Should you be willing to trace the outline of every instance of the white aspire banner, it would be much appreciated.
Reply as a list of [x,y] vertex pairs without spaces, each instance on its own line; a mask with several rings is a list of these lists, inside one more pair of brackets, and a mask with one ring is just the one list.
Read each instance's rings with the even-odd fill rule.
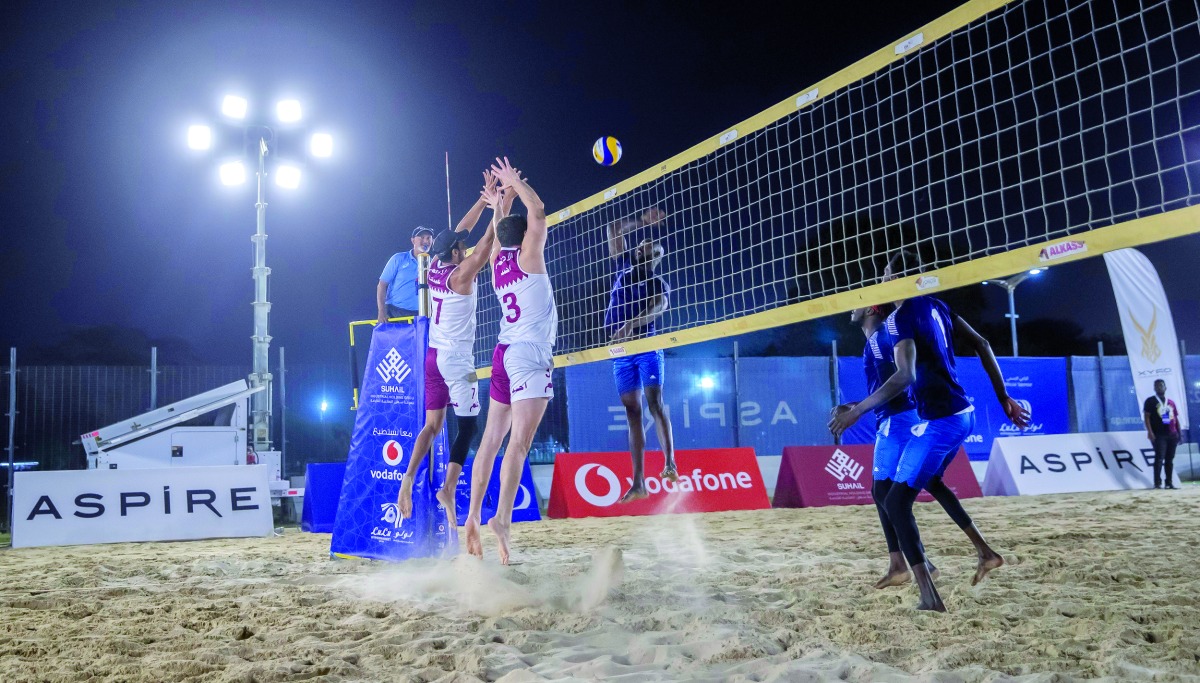
[[1147,398],[1155,394],[1153,387],[1155,381],[1161,379],[1166,382],[1166,397],[1174,401],[1179,410],[1180,427],[1186,429],[1188,425],[1188,414],[1178,341],[1168,301],[1156,269],[1144,255],[1135,249],[1122,249],[1104,254],[1119,312],[1135,388],[1139,404]]
[[17,472],[14,484],[13,547],[22,547],[237,537],[269,536],[274,528],[267,465],[136,469]]
[[[983,483],[984,496],[1001,496],[1153,488],[1154,449],[1142,431],[1135,431],[998,438],[994,440]],[[1180,487],[1179,476],[1176,471],[1171,482]]]

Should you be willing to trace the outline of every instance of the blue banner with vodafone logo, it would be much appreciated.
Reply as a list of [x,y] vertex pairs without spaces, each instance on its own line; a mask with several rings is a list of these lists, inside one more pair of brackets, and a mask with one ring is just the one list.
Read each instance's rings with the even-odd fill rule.
[[414,323],[392,323],[376,326],[372,336],[331,545],[331,553],[336,556],[397,560],[436,555],[453,542],[454,531],[446,528],[444,512],[436,501],[430,467],[444,475],[448,452],[444,430],[435,441],[431,458],[427,458],[416,474],[413,490],[413,513],[410,519],[401,518],[396,501],[416,438],[424,422],[424,361],[428,320],[418,317]]

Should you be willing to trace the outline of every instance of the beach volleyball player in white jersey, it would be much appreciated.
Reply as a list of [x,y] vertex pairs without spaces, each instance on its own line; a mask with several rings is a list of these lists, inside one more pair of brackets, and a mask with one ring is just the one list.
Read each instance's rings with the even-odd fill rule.
[[482,558],[480,530],[482,504],[491,476],[494,459],[506,434],[512,431],[501,466],[501,485],[496,514],[488,524],[497,537],[501,564],[509,563],[509,532],[513,506],[529,447],[553,394],[552,353],[558,322],[554,296],[544,256],[547,228],[544,203],[504,157],[491,170],[504,190],[514,189],[527,210],[527,216],[512,214],[499,221],[496,230],[498,248],[492,250],[493,284],[500,306],[500,331],[493,357],[489,396],[491,401],[484,433],[473,466],[470,509],[465,525],[467,550],[472,554]]
[[[454,231],[446,230],[437,236],[431,249],[433,256],[428,275],[431,303],[428,347],[425,360],[425,423],[414,444],[414,456],[410,458],[397,501],[401,516],[406,519],[412,516],[412,490],[417,470],[429,451],[431,444],[443,428],[447,408],[452,407],[456,416],[457,433],[450,452],[450,461],[443,486],[436,495],[445,510],[450,529],[457,529],[455,494],[458,478],[477,429],[477,419],[481,406],[473,354],[476,331],[477,294],[474,283],[479,273],[487,262],[493,246],[496,222],[506,214],[515,198],[515,192],[500,193],[489,170],[484,173],[484,185],[480,198],[459,223]],[[485,232],[469,255],[464,239],[480,220],[484,207],[491,207],[494,215]]]

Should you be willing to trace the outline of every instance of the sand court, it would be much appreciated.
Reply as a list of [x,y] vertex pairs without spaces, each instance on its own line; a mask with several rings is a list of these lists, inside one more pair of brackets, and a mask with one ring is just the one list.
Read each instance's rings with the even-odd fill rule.
[[971,588],[974,558],[970,545],[934,503],[917,505],[928,553],[943,572],[939,584],[950,614],[915,614],[916,588],[872,589],[887,557],[873,508],[855,507],[554,521],[514,525],[514,567],[498,567],[492,538],[485,534],[486,559],[422,560],[397,565],[328,560],[329,536],[289,531],[275,538],[13,550],[0,551],[0,680],[13,681],[537,681],[549,680],[858,681],[1146,680],[1200,681],[1200,572],[1194,559],[1200,543],[1200,488],[1173,492],[1149,491],[970,500],[966,507],[1008,564]]

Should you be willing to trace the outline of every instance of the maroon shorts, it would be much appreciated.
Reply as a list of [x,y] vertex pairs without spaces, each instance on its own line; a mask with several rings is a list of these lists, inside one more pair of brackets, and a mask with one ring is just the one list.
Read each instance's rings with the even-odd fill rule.
[[425,410],[430,411],[444,409],[450,405],[450,395],[449,388],[438,367],[437,360],[437,349],[428,347],[425,360]]

